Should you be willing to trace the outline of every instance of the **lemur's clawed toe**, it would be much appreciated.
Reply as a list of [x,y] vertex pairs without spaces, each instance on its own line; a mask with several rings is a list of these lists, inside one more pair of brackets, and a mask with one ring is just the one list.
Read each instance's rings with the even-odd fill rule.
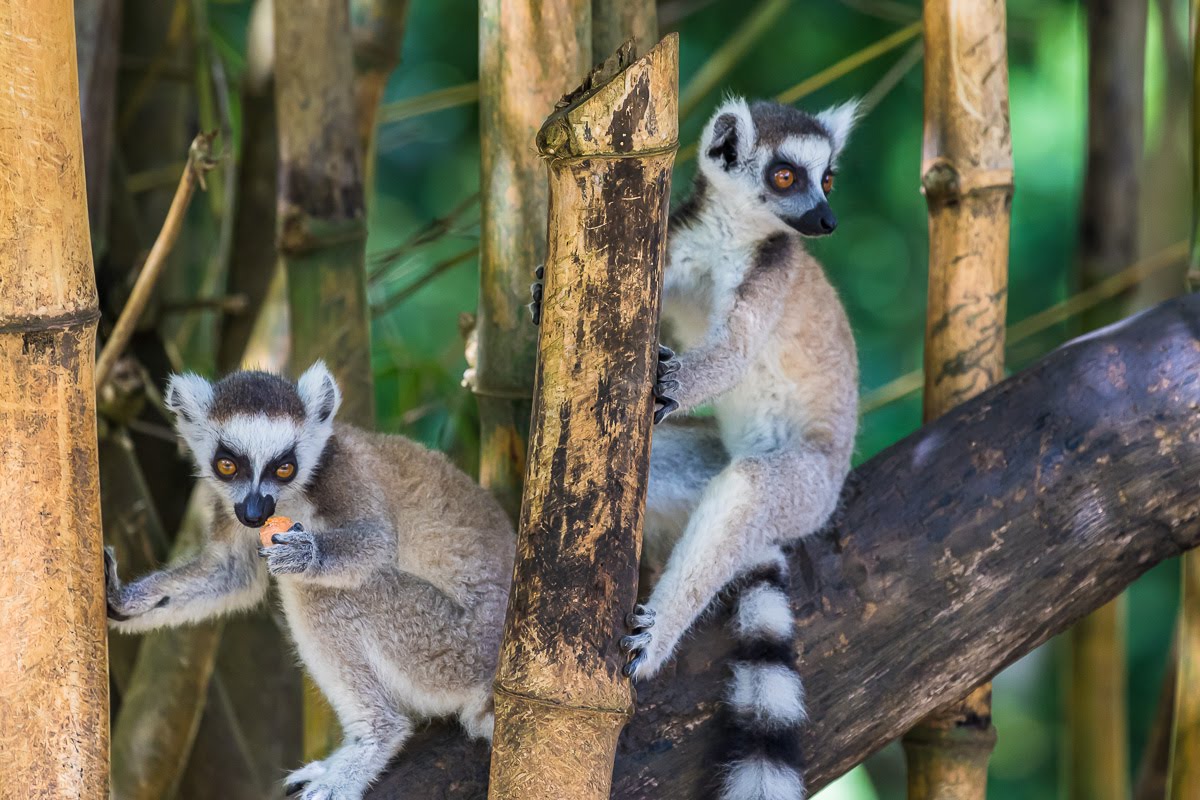
[[625,623],[632,633],[622,637],[619,643],[620,649],[628,655],[628,660],[622,671],[623,675],[632,678],[636,676],[642,666],[648,659],[647,649],[653,641],[653,635],[649,630],[654,626],[656,615],[654,610],[638,603],[633,611],[626,616]]
[[680,370],[680,362],[671,349],[661,344],[658,347],[658,362],[656,370],[656,381],[653,392],[655,402],[654,423],[659,424],[668,416],[681,406],[673,396],[680,387],[679,381],[671,377]]
[[532,323],[536,326],[540,325],[542,307],[543,291],[544,265],[539,265],[535,270],[535,280],[530,287],[530,291],[532,300],[528,305],[531,315]]

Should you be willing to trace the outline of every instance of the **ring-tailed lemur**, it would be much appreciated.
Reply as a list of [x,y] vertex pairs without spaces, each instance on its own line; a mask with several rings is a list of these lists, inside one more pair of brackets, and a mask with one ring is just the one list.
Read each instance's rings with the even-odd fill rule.
[[818,263],[805,252],[801,237],[831,234],[837,223],[828,203],[837,158],[854,122],[857,106],[853,101],[813,116],[780,104],[732,99],[719,106],[703,132],[694,194],[671,218],[662,317],[681,353],[660,363],[656,420],[712,402],[716,417],[658,424],[653,435],[645,536],[646,561],[663,569],[646,603],[629,616],[633,632],[621,641],[631,656],[625,672],[638,680],[656,674],[689,628],[726,584],[740,578],[732,625],[737,644],[727,710],[731,731],[718,791],[724,800],[797,800],[805,795],[795,732],[805,718],[803,687],[795,668],[794,621],[786,590],[789,573],[781,545],[818,530],[833,512],[849,468],[857,422],[857,360],[854,340],[844,309]]
[[[343,746],[326,759],[306,765],[286,778],[286,792],[311,800],[359,798],[412,733],[415,719],[456,714],[471,736],[492,736],[492,688],[515,551],[513,527],[496,500],[442,456],[402,437],[376,434],[333,422],[341,397],[331,374],[318,362],[295,383],[264,372],[235,372],[214,385],[195,375],[173,376],[164,396],[203,481],[214,493],[210,532],[201,550],[189,560],[122,586],[111,553],[106,553],[109,615],[116,630],[135,632],[188,623],[258,604],[268,589],[268,575],[276,576],[288,624],[304,663],[334,707],[346,735]],[[257,530],[275,511],[302,523],[260,548]]]

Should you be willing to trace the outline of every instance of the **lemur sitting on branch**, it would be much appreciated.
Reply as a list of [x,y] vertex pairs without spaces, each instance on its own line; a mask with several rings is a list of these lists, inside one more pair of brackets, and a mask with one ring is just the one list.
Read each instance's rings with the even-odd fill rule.
[[719,107],[702,134],[694,192],[671,218],[663,300],[664,323],[682,354],[660,361],[655,421],[712,402],[715,417],[657,425],[653,437],[645,532],[645,560],[663,569],[646,603],[629,616],[632,632],[621,641],[631,656],[625,672],[640,680],[658,673],[682,637],[727,583],[739,581],[731,628],[737,644],[728,699],[729,740],[721,771],[719,796],[727,800],[797,800],[805,795],[796,734],[806,715],[802,685],[795,668],[794,621],[787,594],[788,571],[782,545],[821,529],[835,508],[849,468],[857,423],[857,360],[854,340],[844,309],[818,263],[805,252],[801,237],[832,234],[837,221],[828,203],[837,160],[855,120],[858,103],[850,102],[813,116],[778,103],[730,99]]
[[[495,499],[442,456],[402,437],[370,433],[333,421],[342,397],[332,376],[319,361],[295,383],[263,372],[235,372],[214,385],[195,375],[173,376],[164,395],[205,486],[213,495],[211,524],[203,548],[189,560],[122,585],[111,552],[105,552],[109,616],[115,629],[130,633],[189,623],[252,606],[264,599],[270,574],[277,578],[284,611],[301,658],[333,706],[344,729],[345,743],[328,758],[304,766],[286,778],[286,793],[310,800],[352,800],[360,797],[412,733],[415,719],[456,714],[470,735],[491,738],[493,720],[492,689],[515,551],[513,526]],[[261,548],[256,530],[276,511],[302,523]]]

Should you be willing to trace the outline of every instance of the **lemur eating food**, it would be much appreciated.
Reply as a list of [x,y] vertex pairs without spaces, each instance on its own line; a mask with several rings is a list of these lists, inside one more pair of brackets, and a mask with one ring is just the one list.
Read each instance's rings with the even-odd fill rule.
[[[193,374],[173,376],[164,397],[212,500],[212,521],[202,549],[190,559],[122,585],[110,550],[105,555],[109,615],[113,629],[131,633],[190,623],[253,606],[264,599],[270,575],[276,578],[289,628],[303,662],[336,711],[346,737],[342,746],[326,759],[310,763],[286,777],[286,792],[307,800],[359,799],[412,733],[416,721],[435,716],[456,715],[470,736],[491,738],[493,720],[492,689],[515,551],[514,529],[497,501],[444,457],[400,436],[375,434],[333,421],[342,397],[332,376],[319,361],[295,383],[265,372],[236,372],[213,384]],[[261,546],[256,530],[275,512],[301,523]]]

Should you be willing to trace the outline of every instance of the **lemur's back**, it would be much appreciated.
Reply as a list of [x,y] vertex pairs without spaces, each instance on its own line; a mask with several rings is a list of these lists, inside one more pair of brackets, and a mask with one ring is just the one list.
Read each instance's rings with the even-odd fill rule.
[[368,432],[346,424],[334,425],[337,446],[359,456],[345,461],[374,468],[371,479],[383,494],[382,500],[399,534],[401,562],[417,558],[442,568],[447,575],[462,585],[493,584],[508,592],[515,549],[515,536],[512,524],[496,499],[443,455],[403,436]]

